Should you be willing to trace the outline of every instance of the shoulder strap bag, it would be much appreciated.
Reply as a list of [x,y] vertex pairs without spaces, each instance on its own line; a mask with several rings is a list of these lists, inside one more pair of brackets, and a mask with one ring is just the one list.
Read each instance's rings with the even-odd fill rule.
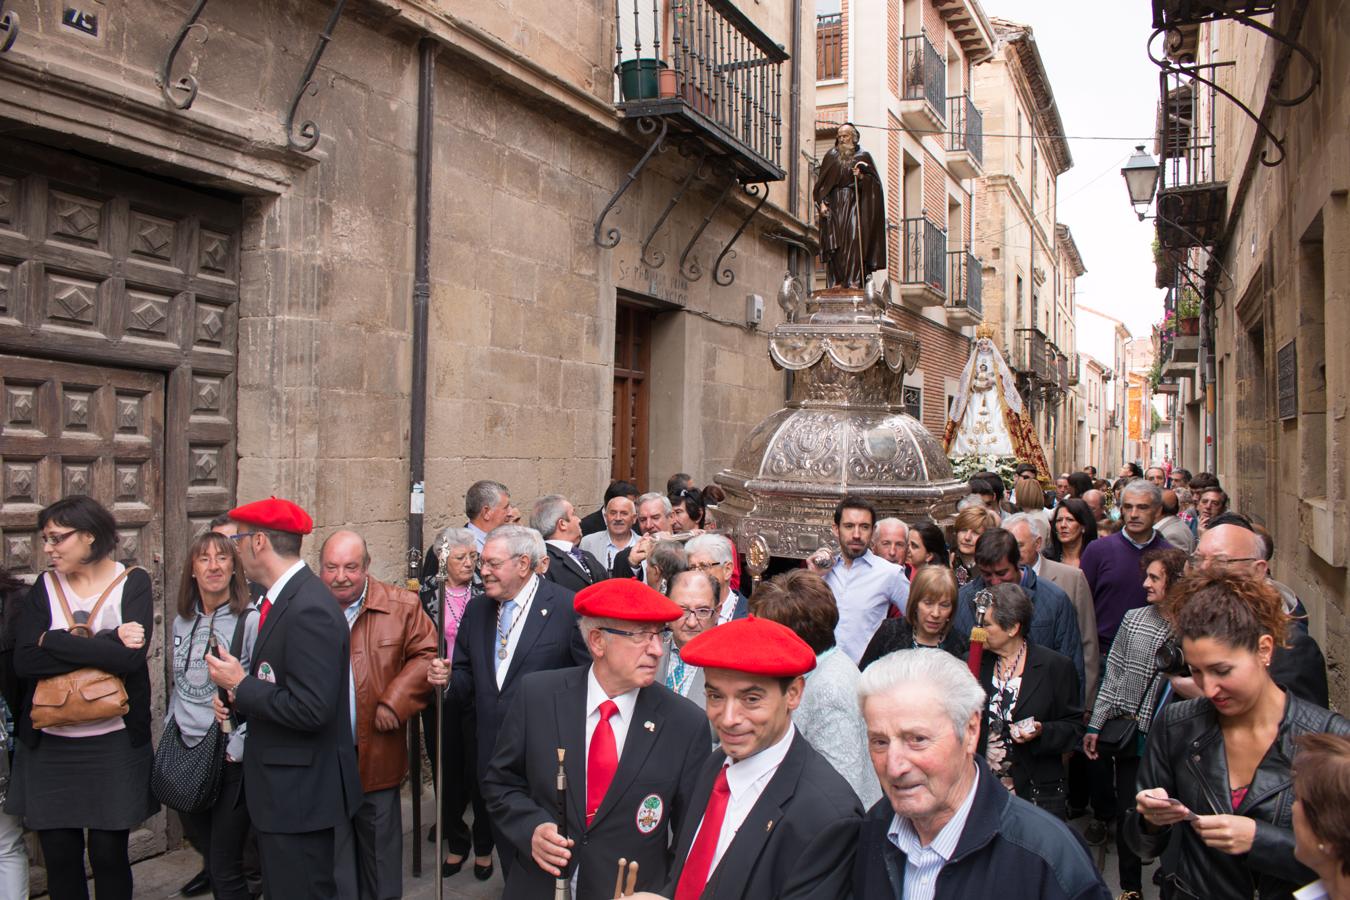
[[[61,726],[82,724],[125,715],[129,712],[128,696],[122,678],[94,667],[86,667],[64,674],[40,679],[35,686],[30,715],[33,727],[38,730]],[[90,638],[99,613],[113,591],[133,569],[127,567],[106,587],[84,622],[77,622],[58,578],[53,574],[50,581],[67,622],[69,634]]]
[[1138,744],[1138,718],[1145,702],[1162,673],[1159,669],[1148,684],[1132,714],[1115,716],[1104,723],[1098,737],[1097,747],[1099,755],[1132,757]]
[[[151,791],[164,806],[186,813],[200,812],[213,807],[220,788],[228,736],[221,731],[219,722],[213,721],[202,739],[190,747],[185,743],[175,719],[169,718],[156,749],[151,775]],[[255,610],[248,608],[237,618],[229,652],[237,658],[241,648],[246,621]],[[185,676],[197,629],[202,617],[198,614],[188,641],[181,677]],[[214,613],[208,626],[214,631]]]

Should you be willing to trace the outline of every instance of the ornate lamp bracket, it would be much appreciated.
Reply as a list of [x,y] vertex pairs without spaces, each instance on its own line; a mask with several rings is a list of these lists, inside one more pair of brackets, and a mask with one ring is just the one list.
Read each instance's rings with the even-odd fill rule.
[[760,197],[758,201],[745,216],[736,230],[715,261],[713,266],[715,283],[721,286],[729,286],[735,281],[735,273],[729,268],[721,269],[722,261],[730,254],[733,259],[736,255],[732,247],[761,209],[767,200],[769,192],[767,183],[753,183],[742,186],[744,191],[750,198]]
[[16,41],[21,30],[19,17],[17,13],[13,11],[4,12],[5,0],[0,0],[0,53],[8,52]]
[[709,210],[703,221],[693,234],[682,252],[679,266],[680,272],[689,282],[695,282],[701,279],[703,272],[697,261],[688,259],[696,243],[727,199],[731,191],[738,183],[734,175],[729,177],[724,188],[715,202]]
[[323,32],[319,35],[297,89],[292,97],[285,120],[288,145],[302,152],[308,152],[316,146],[320,137],[319,128],[313,120],[307,120],[300,124],[297,138],[296,119],[299,104],[306,93],[313,94],[317,91],[317,87],[312,79],[321,58],[329,42],[346,4],[347,0],[337,0],[329,17]]
[[[705,174],[706,152],[699,152],[696,161],[683,181],[643,240],[640,257],[643,263],[653,269],[660,269],[666,260],[664,252],[657,250],[649,251],[649,246],[672,211],[676,207],[695,180]],[[689,155],[685,147],[681,146],[681,154]]]
[[[201,29],[200,43],[204,45],[209,36],[209,30],[197,21],[209,0],[197,0],[194,6],[179,31],[176,38],[162,64],[156,80],[166,101],[176,109],[185,110],[191,106],[198,93],[198,81],[190,71],[175,82],[170,80],[174,61],[191,30],[195,28]],[[180,100],[175,91],[184,92],[184,96]]]
[[611,197],[597,218],[594,226],[593,239],[598,246],[608,249],[617,246],[621,238],[621,232],[615,226],[602,233],[605,218],[623,195],[636,180],[651,159],[664,145],[669,129],[669,123],[665,118],[661,118],[659,130],[654,119],[644,116],[637,123],[638,130],[644,134],[658,133],[656,137]]
[[1211,10],[1219,17],[1230,19],[1255,30],[1287,47],[1302,57],[1310,68],[1311,76],[1309,85],[1303,92],[1292,98],[1283,98],[1276,95],[1277,87],[1272,88],[1268,95],[1273,103],[1283,106],[1291,107],[1300,105],[1308,99],[1320,84],[1322,75],[1322,67],[1319,61],[1309,49],[1288,35],[1282,33],[1243,12],[1225,9],[1222,0],[1195,0],[1198,4]]

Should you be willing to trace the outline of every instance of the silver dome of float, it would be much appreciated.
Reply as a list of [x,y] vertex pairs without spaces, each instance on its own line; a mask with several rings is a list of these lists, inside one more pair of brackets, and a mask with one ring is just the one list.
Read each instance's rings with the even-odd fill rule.
[[875,504],[880,517],[895,516],[909,522],[925,519],[949,521],[958,500],[968,492],[964,482],[956,481],[939,439],[902,408],[904,378],[918,365],[919,341],[887,316],[889,285],[831,289],[813,294],[804,302],[806,317],[796,322],[801,303],[799,286],[790,278],[778,296],[790,319],[771,333],[769,352],[775,367],[793,372],[791,395],[785,407],[763,420],[746,439],[732,465],[714,478],[728,496],[717,508],[718,522],[747,556],[804,558],[823,545],[835,545],[832,529],[834,505],[846,494],[862,495]]

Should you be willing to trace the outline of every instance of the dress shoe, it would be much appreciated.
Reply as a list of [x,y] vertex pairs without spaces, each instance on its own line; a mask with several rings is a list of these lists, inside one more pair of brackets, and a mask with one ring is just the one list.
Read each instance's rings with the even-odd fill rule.
[[211,884],[208,872],[204,868],[180,888],[180,895],[187,897],[197,896],[206,894],[211,891]]
[[443,860],[441,867],[441,873],[443,878],[448,878],[458,873],[462,868],[466,858],[462,858],[457,862],[452,863]]
[[481,881],[488,881],[493,876],[494,870],[494,865],[490,860],[487,865],[482,866],[475,862],[473,867],[475,878]]

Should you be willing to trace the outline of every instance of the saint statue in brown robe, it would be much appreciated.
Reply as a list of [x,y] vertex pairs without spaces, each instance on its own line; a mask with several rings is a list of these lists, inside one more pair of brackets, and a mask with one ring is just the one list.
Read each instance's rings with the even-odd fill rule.
[[887,267],[885,217],[882,183],[871,155],[860,148],[858,130],[850,123],[844,123],[837,131],[834,147],[827,152],[821,164],[813,196],[817,207],[822,253],[826,261],[828,286],[863,287],[869,273]]

